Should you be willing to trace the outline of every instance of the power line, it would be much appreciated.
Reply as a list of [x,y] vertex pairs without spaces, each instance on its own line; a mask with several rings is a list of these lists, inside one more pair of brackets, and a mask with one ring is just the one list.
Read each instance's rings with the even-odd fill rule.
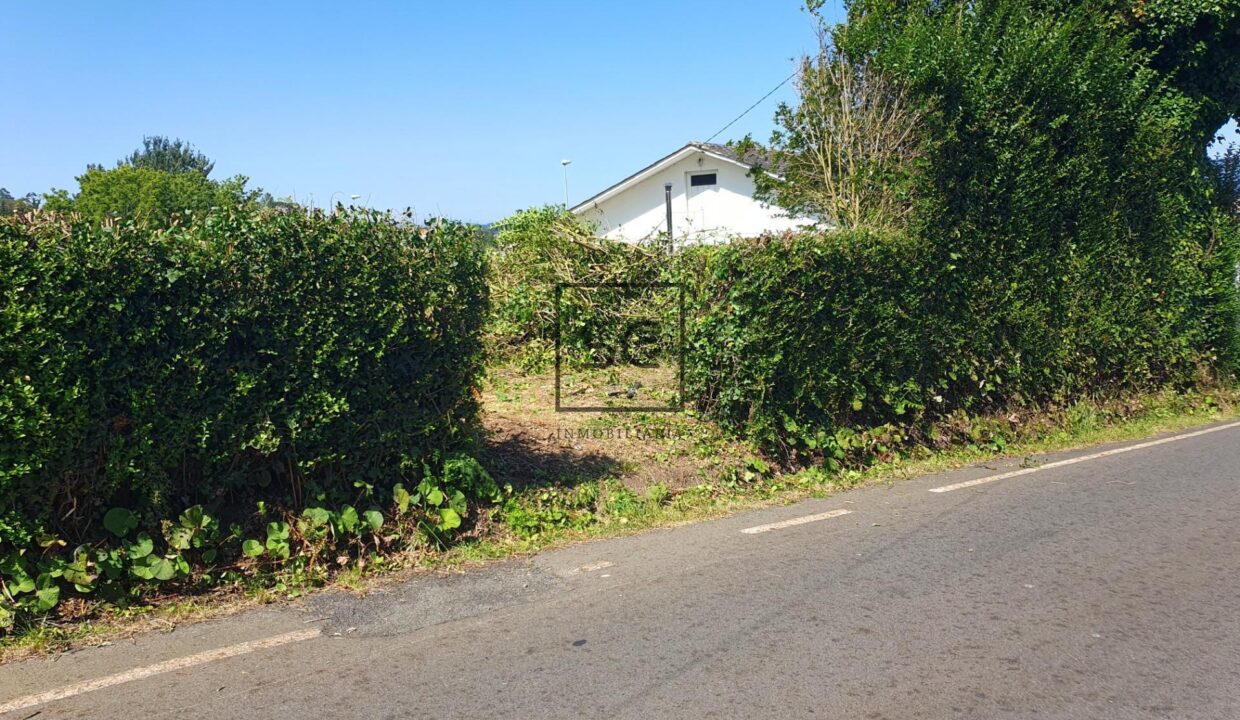
[[775,87],[752,105],[705,141],[710,142],[721,134],[772,95],[786,84],[797,75],[797,71],[795,71],[782,81]]

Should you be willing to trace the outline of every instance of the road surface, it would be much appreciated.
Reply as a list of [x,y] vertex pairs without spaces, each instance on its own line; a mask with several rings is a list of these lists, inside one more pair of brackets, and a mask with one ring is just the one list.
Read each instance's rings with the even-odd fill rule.
[[997,463],[673,529],[581,545],[460,575],[423,577],[360,597],[323,592],[298,605],[265,610],[62,656],[0,666],[0,717],[7,718],[815,718],[884,719],[907,718],[1240,718],[1240,426],[1220,425],[1155,445],[1108,446],[1047,457],[1039,469]]

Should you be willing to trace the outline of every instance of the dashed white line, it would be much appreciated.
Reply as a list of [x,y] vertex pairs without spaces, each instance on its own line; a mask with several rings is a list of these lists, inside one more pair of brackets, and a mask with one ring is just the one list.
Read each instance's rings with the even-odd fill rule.
[[68,698],[74,696],[149,677],[292,643],[311,639],[320,635],[320,630],[316,628],[297,631],[264,639],[228,646],[162,662],[36,694],[16,698],[0,704],[0,715]]
[[1043,471],[1129,452],[1174,442],[1233,428],[1240,427],[1239,421],[1206,429],[1100,452],[1045,464],[1040,466],[1022,469],[930,489],[930,492],[943,493]]
[[739,532],[746,534],[757,534],[788,527],[800,525],[845,515],[851,513],[851,510],[843,509],[838,509],[812,515],[757,526],[743,529]]

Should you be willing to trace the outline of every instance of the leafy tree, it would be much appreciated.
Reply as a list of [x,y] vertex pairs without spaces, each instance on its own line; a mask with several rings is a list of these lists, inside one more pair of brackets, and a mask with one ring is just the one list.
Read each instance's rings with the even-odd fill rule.
[[47,196],[46,209],[60,212],[75,211],[92,220],[99,221],[111,218],[132,218],[160,225],[170,224],[178,216],[204,213],[214,207],[238,206],[253,203],[259,192],[245,189],[247,178],[238,176],[222,182],[211,181],[199,172],[174,173],[152,168],[124,165],[110,170],[93,167],[77,178],[80,188],[76,197],[63,190],[55,190]]
[[41,205],[41,199],[36,193],[28,193],[24,197],[16,198],[5,188],[0,188],[0,215],[10,215],[19,212],[36,209]]
[[1222,210],[1231,214],[1240,221],[1240,144],[1232,143],[1220,156],[1211,159],[1211,171],[1210,175],[1213,185],[1215,203]]
[[202,153],[194,149],[192,145],[179,139],[171,140],[163,136],[156,135],[143,138],[143,147],[135,151],[117,163],[118,167],[128,166],[138,168],[148,168],[171,173],[200,173],[204,179],[209,176],[215,163]]
[[[910,208],[907,187],[921,154],[920,113],[909,101],[902,87],[868,62],[855,63],[833,51],[825,42],[816,58],[803,57],[797,81],[800,103],[793,105],[781,103],[776,112],[777,129],[772,135],[770,147],[761,153],[778,174],[767,173],[761,168],[752,173],[756,198],[788,210],[794,216],[815,218],[828,224],[845,228],[902,226]],[[734,147],[742,154],[749,154],[756,144],[748,137]]]

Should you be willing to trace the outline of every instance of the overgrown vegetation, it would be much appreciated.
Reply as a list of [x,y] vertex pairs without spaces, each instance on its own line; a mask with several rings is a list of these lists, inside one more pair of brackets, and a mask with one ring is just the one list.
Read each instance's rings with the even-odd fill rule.
[[[826,232],[727,248],[711,271],[712,296],[696,329],[691,375],[703,406],[729,426],[789,455],[831,456],[833,438],[840,428],[899,427],[911,432],[955,411],[976,413],[1048,403],[1060,405],[1128,390],[1234,380],[1238,358],[1236,268],[1240,247],[1237,225],[1211,204],[1201,123],[1224,98],[1195,97],[1175,86],[1129,32],[1117,31],[1105,9],[1088,3],[1060,8],[1018,0],[910,4],[879,1],[853,4],[847,24],[831,29],[832,47],[818,62],[849,62],[885,77],[914,103],[923,152],[908,183],[911,213],[902,232],[881,232],[900,223],[879,218],[853,224],[853,232]],[[779,116],[787,131],[774,137],[777,153],[805,154],[830,136],[806,136],[794,113]],[[810,83],[802,107],[848,103],[851,95],[836,83]],[[825,179],[801,172],[796,181],[821,185]]]
[[491,261],[492,312],[487,334],[496,358],[513,359],[529,368],[546,367],[552,359],[555,339],[555,315],[559,293],[561,343],[565,358],[573,364],[598,366],[627,361],[644,362],[668,353],[674,346],[664,319],[676,317],[675,293],[660,293],[650,285],[669,280],[667,262],[656,245],[629,244],[595,237],[591,228],[560,207],[548,206],[521,211],[499,223]]
[[[759,196],[823,221],[821,230],[681,251],[603,241],[559,206],[524,210],[498,224],[494,242],[481,242],[477,230],[446,221],[420,226],[376,214],[267,212],[242,181],[210,182],[211,161],[182,143],[153,138],[115,169],[89,168],[77,194],[50,197],[51,214],[30,212],[37,200],[6,197],[0,236],[0,625],[22,624],[54,608],[67,618],[85,598],[122,606],[161,592],[228,586],[299,588],[344,568],[358,571],[406,565],[411,551],[461,541],[455,553],[501,553],[615,529],[663,523],[766,499],[821,493],[946,453],[956,461],[1098,437],[1115,422],[1146,428],[1233,411],[1240,352],[1235,152],[1210,163],[1204,150],[1216,127],[1240,109],[1237,3],[998,0],[917,3],[858,0],[841,27],[822,26],[823,48],[802,64],[800,104],[781,107],[769,154],[780,177],[757,176]],[[678,420],[700,432],[675,454],[658,443],[587,466],[582,448],[550,449],[511,427],[477,452],[478,388],[485,345],[494,361],[542,371],[550,364],[558,299],[565,362],[587,370],[565,384],[571,390],[635,393],[613,366],[675,360],[679,293],[652,293],[664,283],[685,289],[688,395],[697,412]],[[541,465],[527,456],[546,450],[570,470],[507,477]],[[604,413],[579,430],[611,431],[618,420]],[[648,471],[674,462],[699,463],[679,474]],[[638,415],[639,431],[677,423]],[[503,471],[499,487],[483,465]],[[497,393],[527,393],[514,382]]]
[[76,216],[33,214],[0,220],[0,425],[0,625],[12,624],[16,611],[44,612],[69,593],[124,602],[167,582],[190,588],[233,574],[356,560],[393,542],[438,542],[461,524],[470,501],[495,499],[495,486],[468,454],[473,447],[486,301],[485,262],[468,228],[448,221],[421,228],[377,214],[269,213],[237,210],[210,213],[200,222],[161,230],[142,223],[94,223]]

